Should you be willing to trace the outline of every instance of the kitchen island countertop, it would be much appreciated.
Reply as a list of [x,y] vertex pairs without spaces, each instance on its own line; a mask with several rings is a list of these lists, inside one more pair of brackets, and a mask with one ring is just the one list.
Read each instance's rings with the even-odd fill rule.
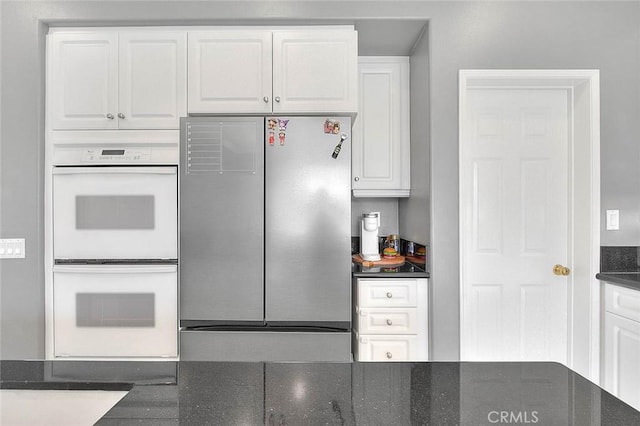
[[132,389],[96,424],[101,425],[129,424],[156,425],[205,425],[253,424],[286,425],[305,424],[372,425],[376,424],[421,425],[493,424],[506,419],[512,424],[544,424],[575,425],[594,424],[621,425],[640,424],[640,413],[561,364],[545,362],[486,363],[458,362],[386,363],[246,363],[194,362],[0,361],[1,388],[68,389],[109,388],[127,386]]

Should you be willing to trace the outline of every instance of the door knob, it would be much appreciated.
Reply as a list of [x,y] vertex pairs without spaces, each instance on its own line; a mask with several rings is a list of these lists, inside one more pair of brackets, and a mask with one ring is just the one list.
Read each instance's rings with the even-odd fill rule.
[[553,273],[556,275],[564,276],[568,276],[570,273],[570,269],[567,267],[563,266],[559,264],[556,264],[553,268]]
[[107,113],[106,116],[106,118],[110,120],[114,119],[114,115],[110,113]]
[[122,113],[118,113],[118,117],[121,119],[124,119],[125,117],[126,116]]

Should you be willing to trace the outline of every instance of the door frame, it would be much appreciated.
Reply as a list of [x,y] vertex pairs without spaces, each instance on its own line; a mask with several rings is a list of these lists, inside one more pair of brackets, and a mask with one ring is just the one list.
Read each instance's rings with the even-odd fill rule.
[[[568,284],[567,327],[567,366],[596,383],[600,383],[600,285],[595,276],[599,271],[600,239],[600,111],[599,70],[469,70],[459,70],[459,206],[463,205],[462,178],[462,155],[466,121],[467,91],[471,89],[556,89],[566,91],[568,95],[569,161],[569,233],[568,258],[573,270]],[[463,219],[461,207],[459,208],[460,312],[460,326],[464,326],[463,300],[465,255],[463,237]],[[460,336],[460,347],[463,347],[462,330]]]

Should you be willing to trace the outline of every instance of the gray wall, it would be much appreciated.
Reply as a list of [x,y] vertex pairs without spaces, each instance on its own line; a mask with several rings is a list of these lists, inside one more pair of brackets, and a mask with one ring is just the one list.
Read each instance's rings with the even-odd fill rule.
[[352,198],[352,236],[360,236],[360,221],[363,213],[370,212],[380,212],[381,224],[379,231],[379,236],[385,236],[391,234],[399,234],[398,215],[398,203],[397,199],[391,198]]
[[429,67],[429,41],[428,28],[426,25],[423,34],[415,45],[410,58],[410,82],[411,94],[410,99],[411,119],[411,159],[410,163],[411,177],[411,197],[399,199],[399,217],[400,235],[409,240],[425,244],[430,241],[429,232],[430,214],[429,210],[430,178],[430,126]]
[[[4,237],[23,236],[27,238],[27,260],[1,261],[1,358],[41,358],[44,354],[44,320],[42,250],[43,132],[43,35],[40,21],[63,23],[92,23],[205,24],[235,20],[290,19],[358,19],[391,17],[429,19],[429,135],[420,138],[425,142],[431,139],[430,154],[430,201],[424,205],[431,209],[430,234],[433,311],[432,355],[436,359],[456,359],[459,351],[458,266],[458,171],[457,167],[458,107],[457,73],[460,68],[594,68],[601,69],[602,208],[619,208],[621,212],[621,231],[602,233],[602,243],[609,245],[640,245],[640,191],[638,165],[640,158],[640,2],[457,2],[371,1],[339,2],[316,1],[294,2],[275,1],[265,2],[147,2],[2,2],[1,41],[1,115],[1,193],[2,213],[0,235]],[[419,226],[418,209],[411,212],[413,226]],[[407,235],[425,231],[405,229]]]

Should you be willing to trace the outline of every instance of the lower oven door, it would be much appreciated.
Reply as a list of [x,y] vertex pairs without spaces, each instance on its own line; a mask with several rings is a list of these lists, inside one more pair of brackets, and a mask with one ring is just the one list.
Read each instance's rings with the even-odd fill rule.
[[177,265],[111,265],[107,266],[87,265],[55,265],[53,286],[54,302],[54,357],[176,357],[178,333]]

